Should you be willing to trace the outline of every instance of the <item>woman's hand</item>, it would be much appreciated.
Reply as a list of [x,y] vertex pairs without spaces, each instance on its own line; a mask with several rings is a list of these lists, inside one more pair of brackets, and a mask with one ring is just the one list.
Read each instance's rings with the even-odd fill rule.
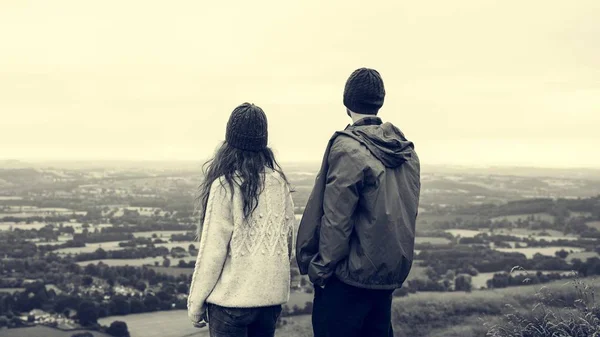
[[203,314],[200,316],[200,320],[198,321],[193,321],[193,326],[197,328],[202,328],[207,326],[208,322],[208,314],[206,309]]

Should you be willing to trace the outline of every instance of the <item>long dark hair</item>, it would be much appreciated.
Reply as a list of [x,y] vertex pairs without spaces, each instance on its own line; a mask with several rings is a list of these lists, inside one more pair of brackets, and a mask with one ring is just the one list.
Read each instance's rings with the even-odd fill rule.
[[196,209],[200,217],[198,225],[198,238],[201,238],[202,226],[204,221],[206,208],[211,187],[214,181],[222,177],[227,186],[222,186],[230,189],[233,193],[235,185],[239,186],[243,202],[243,211],[244,219],[247,220],[258,206],[258,197],[264,188],[265,172],[265,168],[271,169],[279,173],[289,187],[289,182],[275,158],[273,151],[268,146],[260,151],[247,151],[232,147],[225,141],[218,149],[214,157],[205,163],[203,167],[204,179],[199,186],[197,198]]

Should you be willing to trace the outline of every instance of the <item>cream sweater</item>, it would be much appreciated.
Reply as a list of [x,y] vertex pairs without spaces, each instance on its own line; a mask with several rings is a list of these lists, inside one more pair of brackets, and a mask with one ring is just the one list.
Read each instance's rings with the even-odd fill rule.
[[199,250],[188,298],[188,315],[192,321],[198,322],[206,309],[206,302],[226,307],[236,307],[241,308],[277,305],[285,303],[289,300],[290,284],[290,261],[294,254],[295,241],[294,208],[289,188],[279,173],[269,169],[265,175],[264,189],[259,197],[258,206],[248,221],[243,222],[243,203],[237,185],[233,193],[225,182],[221,179],[214,182],[211,187],[200,241]]

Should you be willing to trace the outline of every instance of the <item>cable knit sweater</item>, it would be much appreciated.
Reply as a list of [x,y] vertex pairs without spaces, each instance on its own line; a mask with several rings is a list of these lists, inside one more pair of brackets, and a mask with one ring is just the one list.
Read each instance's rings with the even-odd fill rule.
[[192,321],[199,322],[206,309],[206,302],[226,307],[248,308],[283,304],[289,300],[290,277],[290,260],[294,256],[295,222],[293,201],[288,187],[279,173],[268,169],[265,175],[264,189],[259,197],[258,206],[247,222],[243,219],[243,202],[237,185],[233,192],[222,179],[216,180],[211,186],[199,248],[188,299],[188,315]]

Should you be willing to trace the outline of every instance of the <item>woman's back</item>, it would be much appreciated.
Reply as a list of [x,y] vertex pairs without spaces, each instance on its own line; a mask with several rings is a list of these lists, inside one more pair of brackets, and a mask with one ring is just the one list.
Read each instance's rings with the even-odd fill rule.
[[[282,178],[278,172],[268,170],[265,176],[264,187],[258,199],[257,207],[248,219],[244,220],[242,199],[238,191],[234,191],[233,202],[224,202],[217,206],[225,208],[224,212],[231,212],[232,232],[226,259],[220,278],[211,294],[207,297],[207,302],[227,307],[255,307],[275,305],[286,303],[289,298],[290,274],[290,260],[293,255],[294,209],[287,183]],[[201,243],[215,239],[210,236],[201,238]],[[214,226],[209,220],[204,226]],[[231,209],[227,210],[229,203]]]

